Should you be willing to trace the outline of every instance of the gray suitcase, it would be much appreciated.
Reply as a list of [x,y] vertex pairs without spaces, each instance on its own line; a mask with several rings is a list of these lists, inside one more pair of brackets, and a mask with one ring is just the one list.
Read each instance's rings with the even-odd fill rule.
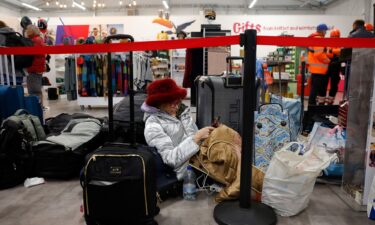
[[241,133],[242,116],[243,92],[242,77],[237,77],[231,76],[227,77],[219,76],[201,76],[196,79],[195,84],[197,88],[197,124],[199,128],[211,125],[215,119],[219,118],[221,123],[224,124]]

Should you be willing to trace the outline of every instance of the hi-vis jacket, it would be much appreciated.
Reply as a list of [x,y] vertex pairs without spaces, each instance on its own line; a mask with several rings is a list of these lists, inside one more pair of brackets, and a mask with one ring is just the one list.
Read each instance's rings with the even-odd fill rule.
[[[327,48],[321,47],[309,47],[308,50],[308,67],[311,74],[317,74],[326,75],[330,61],[330,60],[327,54]],[[321,38],[321,36],[317,33],[315,33],[309,36],[310,37]]]

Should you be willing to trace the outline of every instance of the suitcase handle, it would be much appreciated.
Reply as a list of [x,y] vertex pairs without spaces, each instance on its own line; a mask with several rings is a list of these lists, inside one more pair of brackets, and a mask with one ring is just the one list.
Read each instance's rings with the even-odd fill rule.
[[128,39],[130,39],[132,43],[133,41],[134,43],[134,39],[131,35],[123,34],[114,34],[116,35],[112,35],[108,36],[105,40],[105,43],[109,43],[110,40]]
[[14,115],[18,116],[22,114],[29,115],[30,114],[27,110],[23,109],[20,109],[16,111]]
[[258,112],[261,112],[262,111],[262,107],[268,105],[278,105],[280,108],[282,112],[284,110],[282,105],[278,103],[266,103],[268,104],[263,104],[259,106]]
[[231,61],[238,60],[242,60],[240,61],[244,62],[244,58],[242,57],[234,56],[230,56],[226,58],[226,62],[229,63]]

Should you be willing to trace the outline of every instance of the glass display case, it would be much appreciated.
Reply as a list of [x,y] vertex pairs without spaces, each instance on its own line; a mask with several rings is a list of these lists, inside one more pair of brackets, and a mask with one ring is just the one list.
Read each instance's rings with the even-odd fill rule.
[[353,208],[362,211],[367,203],[367,199],[369,191],[375,172],[375,157],[372,157],[371,151],[375,151],[375,141],[374,112],[375,107],[373,102],[374,96],[375,57],[375,49],[353,49],[350,78],[349,81],[349,105],[347,129],[347,136],[345,152],[344,169],[342,188],[342,193],[347,196],[343,199]]

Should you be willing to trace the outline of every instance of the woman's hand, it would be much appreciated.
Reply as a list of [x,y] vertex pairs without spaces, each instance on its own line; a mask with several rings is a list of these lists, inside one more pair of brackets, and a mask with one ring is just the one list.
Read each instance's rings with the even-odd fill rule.
[[205,127],[201,129],[197,131],[198,132],[194,135],[193,140],[198,144],[200,144],[200,142],[209,137],[210,133],[216,128],[213,127]]

